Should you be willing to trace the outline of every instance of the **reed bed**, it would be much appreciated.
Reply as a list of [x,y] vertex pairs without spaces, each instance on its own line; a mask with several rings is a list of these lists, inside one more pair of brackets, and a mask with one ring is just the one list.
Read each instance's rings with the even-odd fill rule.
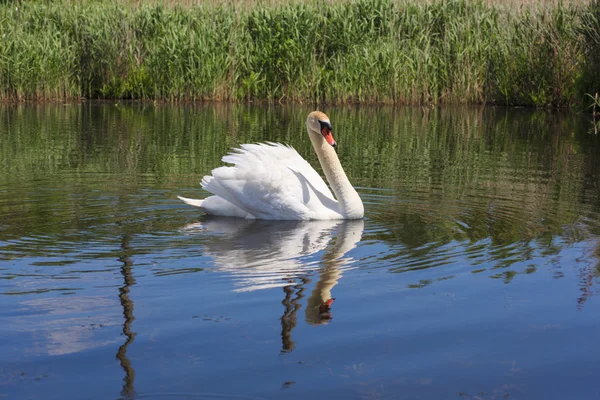
[[430,2],[369,0],[318,2],[276,2],[239,5],[235,2],[211,2],[185,5],[154,3],[138,3],[58,0],[51,2],[1,2],[0,7],[0,101],[66,99],[141,99],[173,101],[204,100],[294,102],[424,104],[456,103],[543,106],[582,106],[590,102],[588,94],[600,93],[600,3],[596,0],[591,2],[512,6],[501,3],[461,0],[434,1]]

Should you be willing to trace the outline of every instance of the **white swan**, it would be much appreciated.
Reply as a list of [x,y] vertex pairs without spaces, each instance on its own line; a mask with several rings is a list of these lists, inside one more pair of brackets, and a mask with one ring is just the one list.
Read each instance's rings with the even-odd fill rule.
[[336,197],[335,198],[319,174],[291,147],[275,143],[244,144],[233,152],[223,157],[222,161],[234,165],[220,167],[213,170],[211,176],[205,176],[201,183],[202,187],[214,195],[202,200],[177,197],[186,203],[199,208],[207,214],[211,215],[240,217],[250,219],[289,220],[311,220],[356,219],[363,218],[364,208],[360,197],[349,181],[341,165],[334,148],[337,144],[333,138],[330,120],[323,112],[315,111],[309,114],[306,123],[308,134],[326,177]]

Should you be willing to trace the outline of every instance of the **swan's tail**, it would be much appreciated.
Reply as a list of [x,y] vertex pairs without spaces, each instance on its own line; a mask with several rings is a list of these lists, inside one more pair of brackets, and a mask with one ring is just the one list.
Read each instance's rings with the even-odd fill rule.
[[177,196],[178,198],[187,204],[195,207],[202,208],[202,203],[203,205],[204,200],[195,199],[187,198],[181,196]]

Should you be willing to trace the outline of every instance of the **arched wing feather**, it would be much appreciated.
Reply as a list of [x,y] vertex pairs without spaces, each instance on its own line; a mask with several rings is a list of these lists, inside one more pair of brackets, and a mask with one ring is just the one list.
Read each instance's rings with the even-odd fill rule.
[[311,206],[323,207],[322,198],[327,197],[332,203],[336,203],[330,190],[319,174],[291,147],[274,143],[260,143],[256,144],[245,144],[222,158],[223,162],[234,165],[216,168],[212,172],[212,177],[205,177],[201,185],[208,191],[226,200],[244,210],[256,218],[273,219],[311,219]]

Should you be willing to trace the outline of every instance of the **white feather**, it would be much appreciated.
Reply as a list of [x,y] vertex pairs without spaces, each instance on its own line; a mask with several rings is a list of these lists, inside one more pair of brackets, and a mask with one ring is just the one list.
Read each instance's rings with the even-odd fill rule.
[[[324,219],[317,216],[328,212],[317,199],[315,189],[335,203],[333,195],[319,174],[291,147],[273,143],[262,143],[258,144],[244,144],[238,149],[222,158],[223,162],[234,164],[230,167],[220,167],[212,170],[212,177],[204,177],[202,184],[203,188],[244,210],[254,218],[263,219],[280,219],[297,220]],[[306,181],[310,181],[313,187],[306,185]]]

